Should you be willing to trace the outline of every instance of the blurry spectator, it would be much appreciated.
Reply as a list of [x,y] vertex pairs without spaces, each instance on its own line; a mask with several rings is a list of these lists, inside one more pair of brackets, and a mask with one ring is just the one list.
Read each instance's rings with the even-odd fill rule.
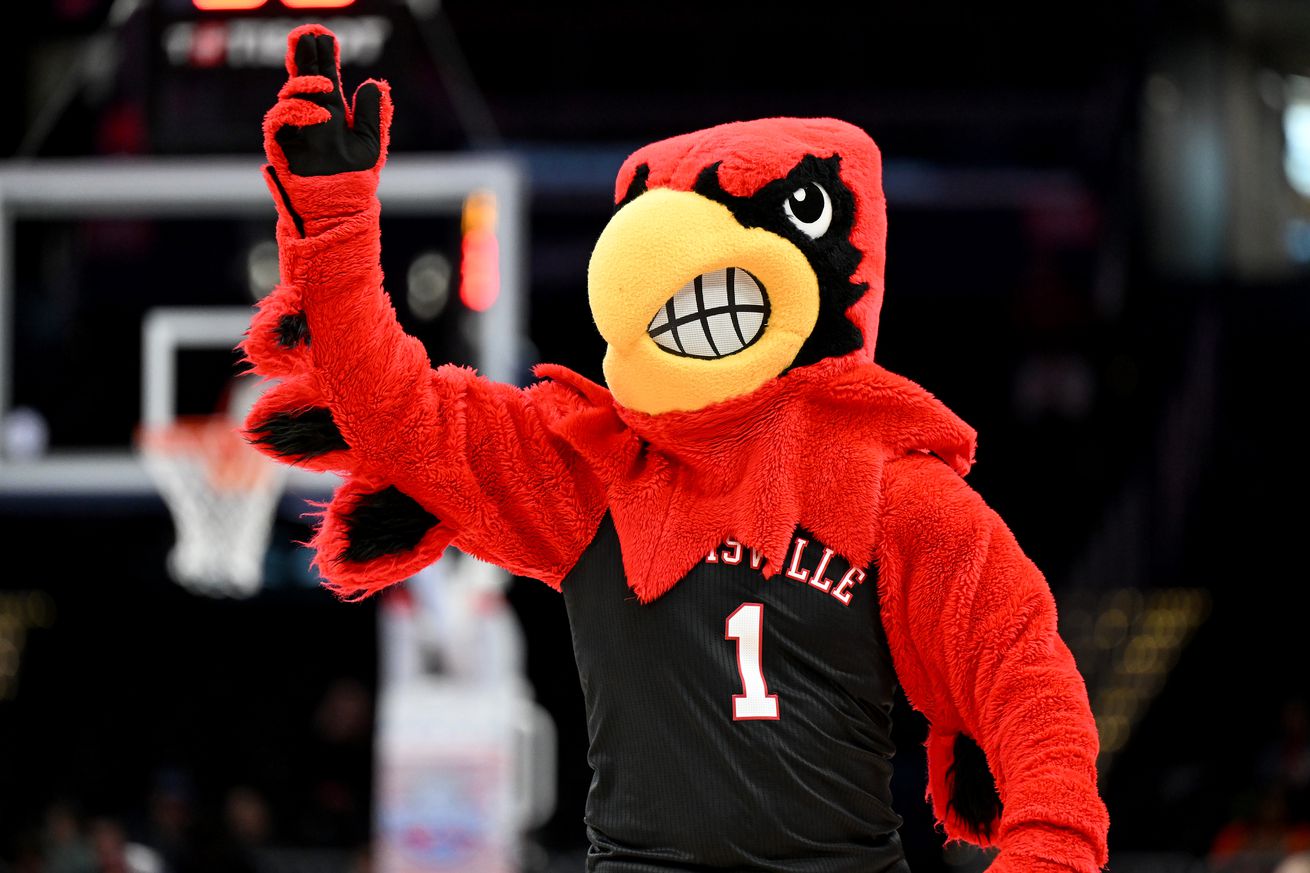
[[162,859],[154,850],[142,845],[128,842],[122,827],[116,820],[102,818],[93,822],[90,828],[90,835],[96,873],[162,873],[165,869]]
[[1287,816],[1290,821],[1303,823],[1310,822],[1310,707],[1305,699],[1293,698],[1284,704],[1280,723],[1281,735],[1265,749],[1260,762],[1260,775],[1265,784],[1281,787],[1287,802]]
[[304,811],[305,836],[313,843],[343,848],[353,848],[368,841],[370,824],[368,812],[372,780],[372,738],[373,722],[372,701],[369,690],[358,680],[344,677],[336,680],[329,686],[314,715],[315,740],[307,750],[309,757],[305,764],[305,783],[309,792],[308,803]]
[[[372,873],[373,869],[371,847],[366,845],[359,848],[354,851],[351,856],[347,873]],[[1295,873],[1301,873],[1301,871],[1295,871]]]
[[228,792],[225,804],[224,814],[228,833],[235,844],[249,852],[268,844],[271,834],[271,819],[267,802],[259,792],[248,786],[236,786]]
[[234,810],[231,791],[221,817],[216,814],[198,816],[189,832],[186,854],[169,868],[169,873],[255,873],[260,868],[254,852],[255,847],[245,843],[235,834],[232,826],[234,815],[244,827],[253,826],[256,831],[263,801],[256,796],[239,795]]
[[1259,758],[1256,774],[1257,783],[1247,797],[1248,809],[1240,813],[1218,833],[1211,846],[1210,864],[1221,873],[1273,873],[1276,866],[1279,873],[1310,873],[1310,770],[1310,710],[1302,697],[1287,700],[1281,712],[1278,736],[1266,746]]
[[150,800],[150,841],[163,853],[165,870],[169,873],[252,873],[257,868],[249,848],[236,833],[236,827],[244,828],[243,833],[264,838],[260,822],[263,799],[248,789],[249,796],[238,793],[242,788],[229,793],[221,809],[200,802],[190,774],[180,769],[164,768],[157,773]]
[[71,804],[64,802],[57,802],[49,807],[45,817],[44,838],[45,872],[50,873],[85,873],[94,869],[94,858],[91,846],[82,830],[78,814]]
[[1310,852],[1306,852],[1293,855],[1286,858],[1275,868],[1274,873],[1310,873]]
[[42,835],[35,829],[17,832],[13,846],[12,864],[6,868],[4,859],[0,857],[0,871],[7,873],[44,873],[48,869],[44,864],[44,857],[42,849]]
[[156,772],[149,800],[149,817],[147,841],[160,852],[168,869],[177,869],[179,860],[186,854],[188,838],[193,819],[193,791],[190,778],[186,772],[172,768],[162,768]]
[[1296,853],[1310,851],[1310,825],[1289,822],[1284,794],[1279,787],[1271,787],[1258,796],[1254,810],[1249,814],[1238,817],[1223,828],[1212,844],[1210,858],[1211,865],[1228,873],[1244,873],[1249,870],[1258,873],[1272,869],[1271,858],[1275,861]]

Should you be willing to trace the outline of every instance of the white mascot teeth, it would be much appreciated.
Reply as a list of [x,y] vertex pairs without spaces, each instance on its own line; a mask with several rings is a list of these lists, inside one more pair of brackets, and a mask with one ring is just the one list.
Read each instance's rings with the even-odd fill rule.
[[734,354],[753,344],[763,334],[768,318],[768,300],[763,288],[756,278],[744,269],[729,267],[699,275],[687,283],[656,312],[648,327],[648,334],[663,349],[677,355],[697,358],[716,359]]

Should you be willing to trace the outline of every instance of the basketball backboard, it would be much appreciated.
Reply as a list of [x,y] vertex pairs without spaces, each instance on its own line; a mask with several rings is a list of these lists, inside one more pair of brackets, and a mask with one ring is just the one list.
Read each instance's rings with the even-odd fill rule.
[[[138,423],[163,424],[180,414],[211,412],[236,371],[236,346],[252,314],[252,285],[276,280],[273,209],[257,160],[172,158],[145,160],[64,160],[0,164],[0,491],[0,495],[57,498],[150,494],[155,488],[131,448]],[[434,365],[452,360],[473,365],[492,379],[514,381],[519,377],[526,219],[525,176],[513,160],[498,156],[396,156],[382,173],[383,265],[401,323],[424,341]],[[476,312],[447,299],[439,284],[460,268],[461,214],[472,195],[485,204],[487,194],[494,198],[500,291],[488,309]],[[291,491],[318,495],[331,487],[331,479],[301,475],[291,481]]]

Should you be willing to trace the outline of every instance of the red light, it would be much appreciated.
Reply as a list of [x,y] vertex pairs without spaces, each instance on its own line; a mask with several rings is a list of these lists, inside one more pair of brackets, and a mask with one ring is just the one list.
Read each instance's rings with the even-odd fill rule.
[[[195,7],[202,11],[243,11],[256,9],[265,5],[269,0],[192,0]],[[293,9],[334,9],[346,7],[354,4],[355,0],[280,0],[283,6]]]
[[469,308],[476,311],[485,311],[496,301],[499,291],[498,242],[494,233],[489,230],[479,230],[463,235],[462,246],[460,299]]
[[202,11],[234,11],[256,9],[266,4],[267,0],[193,0],[194,7]]
[[496,203],[494,194],[489,191],[475,191],[466,198],[462,215],[461,268],[460,299],[468,307],[476,311],[485,311],[495,302],[499,293],[499,256],[498,241],[495,233]]

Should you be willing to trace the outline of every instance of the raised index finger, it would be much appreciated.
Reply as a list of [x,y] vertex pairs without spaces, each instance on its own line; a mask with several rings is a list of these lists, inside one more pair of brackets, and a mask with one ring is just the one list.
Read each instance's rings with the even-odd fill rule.
[[316,48],[317,62],[317,74],[327,77],[332,83],[334,88],[333,93],[337,95],[342,95],[338,47],[334,36],[330,33],[321,33],[316,35],[314,40]]
[[294,46],[291,68],[287,71],[293,76],[300,76],[319,75],[317,56],[316,34],[312,32],[305,32],[300,34]]

